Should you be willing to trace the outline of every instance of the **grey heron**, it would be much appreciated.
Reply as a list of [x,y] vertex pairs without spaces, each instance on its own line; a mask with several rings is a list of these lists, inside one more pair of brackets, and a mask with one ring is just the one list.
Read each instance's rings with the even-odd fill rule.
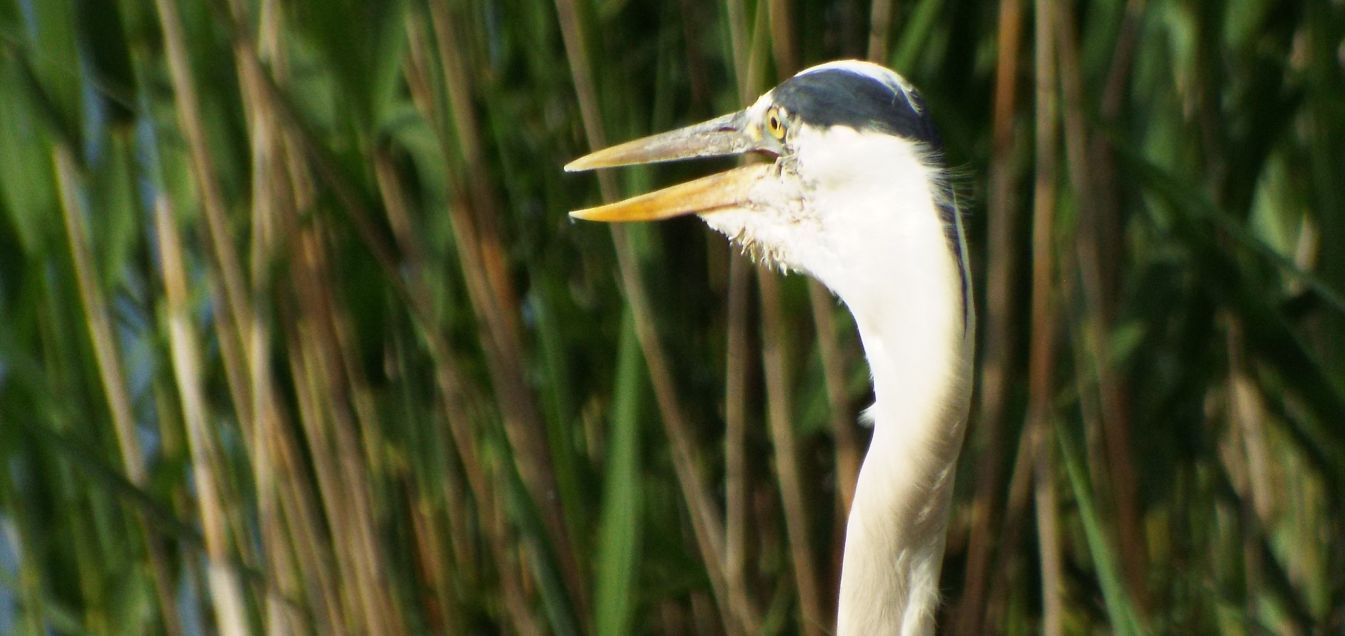
[[694,214],[756,257],[782,269],[807,272],[832,290],[854,315],[871,373],[877,402],[865,412],[875,428],[861,468],[846,531],[836,628],[839,634],[920,634],[932,632],[955,466],[962,442],[971,391],[975,321],[964,232],[940,154],[940,142],[921,98],[900,75],[879,65],[843,60],[807,69],[768,91],[746,109],[697,124],[600,150],[567,164],[567,172],[702,157],[756,153],[775,158],[773,162],[747,165],[614,203],[572,212],[572,217],[596,221],[640,221]]

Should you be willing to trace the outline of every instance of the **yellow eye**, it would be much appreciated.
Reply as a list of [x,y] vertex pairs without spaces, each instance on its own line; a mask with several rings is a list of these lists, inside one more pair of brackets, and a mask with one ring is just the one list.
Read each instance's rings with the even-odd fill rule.
[[768,110],[766,119],[767,129],[771,136],[782,141],[786,133],[783,115],[777,107],[773,107]]

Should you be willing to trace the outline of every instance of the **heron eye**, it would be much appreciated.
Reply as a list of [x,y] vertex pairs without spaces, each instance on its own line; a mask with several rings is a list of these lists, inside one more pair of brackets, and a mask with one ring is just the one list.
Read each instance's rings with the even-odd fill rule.
[[769,133],[775,138],[779,140],[783,140],[786,131],[782,115],[778,108],[772,107],[767,114],[767,128]]

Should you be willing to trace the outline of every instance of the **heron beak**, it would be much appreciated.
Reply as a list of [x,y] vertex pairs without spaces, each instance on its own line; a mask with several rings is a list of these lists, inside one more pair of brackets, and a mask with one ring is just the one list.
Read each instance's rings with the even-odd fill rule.
[[[753,151],[771,150],[756,128],[747,124],[746,111],[740,111],[697,124],[613,146],[582,157],[566,165],[564,170],[571,172],[611,167],[740,154]],[[773,170],[771,164],[757,164],[737,168],[609,204],[570,212],[571,217],[584,220],[614,222],[658,220],[690,214],[701,214],[749,206],[752,187]]]

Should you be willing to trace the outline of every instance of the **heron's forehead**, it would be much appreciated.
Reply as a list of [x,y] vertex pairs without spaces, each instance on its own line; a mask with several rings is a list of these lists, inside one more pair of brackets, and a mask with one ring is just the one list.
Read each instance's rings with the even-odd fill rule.
[[830,63],[808,69],[782,83],[763,97],[786,111],[792,120],[811,126],[826,128],[840,126],[864,132],[873,131],[892,135],[923,143],[937,150],[941,144],[919,94],[900,76],[880,66],[861,62],[848,61]]

